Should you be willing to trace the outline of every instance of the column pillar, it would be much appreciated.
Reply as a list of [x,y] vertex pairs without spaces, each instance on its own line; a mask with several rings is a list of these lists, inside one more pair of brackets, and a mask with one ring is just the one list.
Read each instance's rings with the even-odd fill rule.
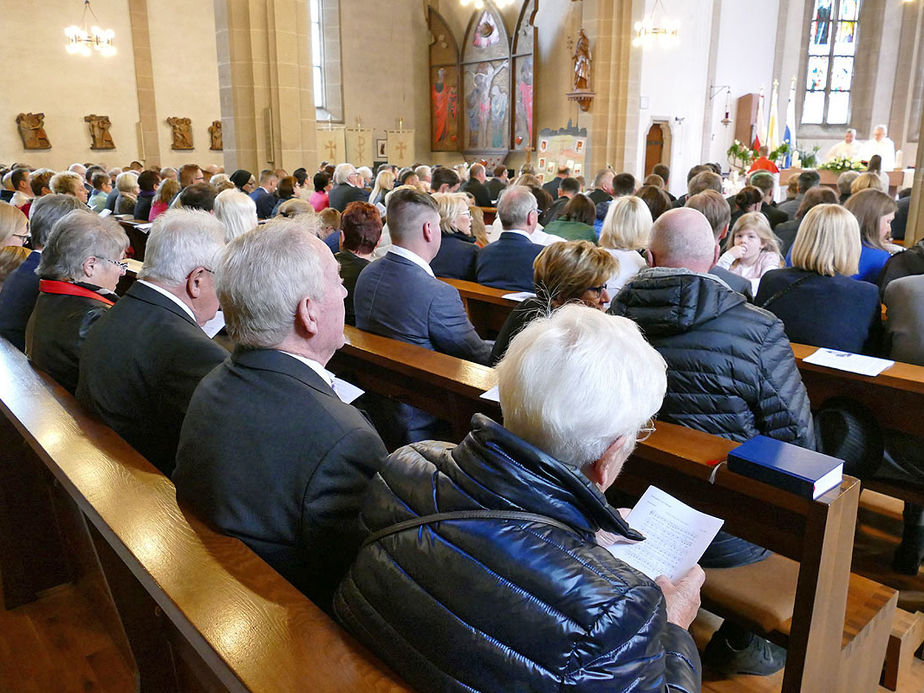
[[910,207],[905,236],[906,243],[910,248],[910,245],[924,239],[924,147],[921,142],[921,135],[924,135],[924,110],[922,108],[919,140],[918,145]]
[[147,0],[129,0],[129,7],[131,31],[131,40],[136,81],[136,89],[140,122],[138,132],[139,158],[148,166],[160,166],[160,150],[154,82],[148,18]]
[[290,171],[316,160],[315,112],[310,58],[309,11],[307,0],[269,0],[253,4],[245,0],[214,0],[219,74],[219,85],[224,145],[224,164],[227,171],[243,168],[255,173],[264,168],[285,168]]

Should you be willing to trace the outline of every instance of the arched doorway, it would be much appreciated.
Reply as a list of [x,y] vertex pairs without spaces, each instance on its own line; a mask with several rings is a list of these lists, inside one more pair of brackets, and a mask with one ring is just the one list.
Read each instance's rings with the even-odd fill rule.
[[651,125],[646,138],[646,154],[644,172],[645,176],[651,174],[653,167],[663,161],[664,145],[665,139],[663,130],[660,123],[655,122]]

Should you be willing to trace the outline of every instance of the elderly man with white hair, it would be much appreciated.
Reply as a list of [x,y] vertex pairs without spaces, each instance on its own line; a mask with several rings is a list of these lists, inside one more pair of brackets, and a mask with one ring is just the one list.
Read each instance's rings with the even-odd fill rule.
[[172,472],[181,424],[194,389],[203,376],[227,357],[227,351],[209,338],[201,327],[215,316],[218,306],[213,273],[224,245],[225,230],[221,222],[202,210],[169,210],[155,220],[147,242],[144,264],[136,281],[117,304],[92,327],[82,350],[77,396],[79,400],[164,473]]
[[875,125],[871,139],[866,142],[861,151],[861,159],[867,161],[871,160],[873,156],[878,155],[881,157],[881,172],[888,172],[894,170],[896,162],[896,151],[894,142],[887,135],[887,126],[884,124]]
[[534,235],[537,231],[539,214],[538,204],[530,189],[524,186],[512,186],[505,191],[498,202],[497,213],[503,229],[498,240],[488,245],[479,252],[476,267],[476,279],[480,284],[515,291],[533,291],[533,262],[545,246],[534,242]]
[[223,532],[238,537],[325,610],[329,609],[333,591],[354,557],[361,538],[358,513],[370,479],[380,467],[387,452],[377,433],[359,411],[338,397],[333,377],[324,367],[344,341],[344,295],[336,260],[317,236],[319,222],[313,214],[278,220],[236,238],[228,247],[219,268],[218,290],[229,333],[237,346],[229,359],[203,379],[193,395],[181,434],[174,479],[179,498],[188,502],[198,515]]
[[349,203],[355,201],[368,201],[369,191],[365,190],[363,177],[351,163],[341,163],[336,166],[333,178],[334,187],[328,192],[329,206],[343,213]]
[[858,160],[861,151],[862,145],[856,138],[856,130],[852,128],[848,128],[845,133],[844,139],[831,147],[828,151],[825,157],[825,162],[830,162],[837,158],[844,158],[852,160]]
[[696,615],[704,572],[697,566],[675,585],[662,576],[655,583],[611,555],[598,541],[600,531],[635,540],[642,539],[603,496],[637,443],[651,432],[649,419],[658,411],[665,391],[665,363],[632,322],[582,306],[566,305],[549,317],[535,320],[516,336],[497,368],[503,427],[481,414],[473,417],[471,433],[457,446],[431,441],[402,448],[390,455],[373,482],[361,515],[370,533],[334,599],[334,611],[348,629],[418,690],[528,690],[532,691],[665,690],[692,692],[700,689],[699,656],[687,629]]

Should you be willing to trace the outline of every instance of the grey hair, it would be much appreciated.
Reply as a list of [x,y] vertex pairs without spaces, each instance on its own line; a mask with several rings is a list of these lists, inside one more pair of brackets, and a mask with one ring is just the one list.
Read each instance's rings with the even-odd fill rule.
[[837,179],[837,183],[838,189],[841,195],[851,195],[851,187],[853,183],[859,176],[861,172],[850,170],[852,171],[845,171],[840,174]]
[[76,194],[77,189],[83,185],[83,180],[77,172],[69,171],[56,173],[51,179],[49,183],[49,187],[54,193],[65,194]]
[[535,319],[512,340],[505,356],[496,367],[504,426],[514,434],[572,467],[580,468],[600,458],[609,446],[621,436],[634,437],[648,419],[658,411],[666,391],[666,363],[657,351],[646,342],[635,322],[581,305],[567,304],[552,313],[551,317]]
[[856,129],[852,128],[848,128],[846,131],[846,133],[850,133],[851,134],[856,135]]
[[116,176],[116,187],[119,192],[137,193],[139,189],[137,181],[138,176],[136,172],[132,171],[125,171]]
[[317,237],[318,219],[309,214],[287,219],[275,219],[261,227],[235,238],[227,247],[222,257],[217,274],[217,294],[224,313],[228,333],[235,342],[243,346],[265,348],[277,346],[292,333],[297,306],[302,299],[323,300],[325,293],[322,258],[329,250]]
[[351,163],[342,163],[337,165],[334,171],[333,179],[335,184],[343,184],[348,182],[348,178],[356,169]]
[[40,248],[45,245],[55,223],[70,211],[81,209],[86,209],[86,205],[74,196],[63,194],[49,194],[34,200],[29,213],[33,248]]
[[215,216],[225,227],[225,241],[228,242],[254,228],[259,224],[254,200],[248,195],[234,188],[221,191],[215,198],[213,208]]
[[84,279],[83,264],[88,258],[95,257],[104,260],[119,260],[129,245],[128,237],[116,221],[107,217],[101,217],[92,211],[84,209],[78,209],[69,212],[54,223],[43,250],[39,264],[35,272],[40,278],[75,282]]
[[873,132],[878,129],[882,129],[883,133],[883,136],[887,136],[888,132],[888,129],[886,124],[878,124],[873,128]]
[[511,229],[520,227],[526,224],[529,213],[537,208],[537,202],[530,189],[524,186],[512,186],[506,189],[498,202],[497,213],[504,229]]
[[214,269],[225,244],[225,226],[211,214],[203,210],[175,209],[166,212],[157,217],[151,229],[146,246],[144,264],[138,275],[138,279],[155,281],[173,287],[183,285],[190,273],[198,267]]

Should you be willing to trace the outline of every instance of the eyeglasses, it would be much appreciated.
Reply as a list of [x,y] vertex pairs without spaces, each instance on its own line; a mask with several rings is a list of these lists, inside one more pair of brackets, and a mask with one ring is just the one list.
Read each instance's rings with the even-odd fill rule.
[[123,273],[126,272],[129,266],[127,262],[123,261],[118,261],[107,258],[97,256],[93,256],[98,260],[106,261],[115,265],[118,266]]
[[26,233],[28,234],[12,234],[12,237],[22,239],[23,243],[29,242],[31,239],[31,234]]
[[597,286],[589,287],[584,291],[589,291],[594,293],[598,296],[602,295],[602,294],[606,289],[606,285]]
[[638,444],[645,441],[656,431],[655,421],[653,417],[646,422],[646,425],[640,428],[636,435],[636,440]]

